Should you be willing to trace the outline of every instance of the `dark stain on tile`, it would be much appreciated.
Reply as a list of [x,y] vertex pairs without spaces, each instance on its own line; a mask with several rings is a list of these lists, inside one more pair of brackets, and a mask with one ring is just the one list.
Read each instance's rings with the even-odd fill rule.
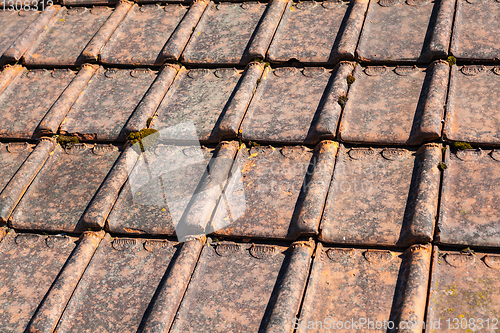
[[102,182],[120,154],[120,148],[116,146],[100,144],[93,145],[85,144],[74,144],[62,149],[60,145],[56,145],[53,152],[26,192],[9,221],[14,228],[74,232],[80,232],[88,228],[79,222],[80,218]]
[[347,148],[341,146],[322,220],[320,240],[331,243],[367,245],[406,246],[413,244],[430,242],[433,238],[435,218],[437,214],[440,178],[439,163],[442,159],[441,145],[429,144],[418,149],[386,148]]
[[298,310],[310,263],[314,243],[293,245],[289,248],[277,245],[224,242],[206,244],[204,248],[173,325],[171,332],[197,332],[209,330],[213,332],[256,332],[267,327],[267,331],[275,331],[279,326],[280,318],[291,330],[291,321]]
[[51,107],[61,94],[75,77],[77,73],[68,69],[56,69],[52,70],[42,69],[29,69],[16,65],[20,69],[16,75],[0,96],[0,107],[3,111],[3,115],[0,120],[0,138],[15,138],[30,139],[34,137],[38,130],[38,126]]
[[81,140],[112,141],[125,141],[126,137],[123,128],[146,92],[157,76],[157,72],[149,69],[117,69],[100,67],[94,74],[86,89],[82,92],[67,115],[60,128],[60,133],[64,135],[70,134],[76,136]]
[[32,316],[75,247],[75,243],[79,238],[64,236],[48,236],[26,233],[20,233],[10,230],[0,244],[0,252],[3,256],[0,260],[0,273],[2,277],[0,284],[0,325],[3,332],[23,332]]
[[355,50],[364,18],[364,13],[368,5],[368,1],[353,1],[352,3],[339,1],[325,1],[321,2],[311,1],[294,2],[289,1],[272,43],[268,52],[268,59],[273,62],[284,62],[295,59],[303,63],[334,63],[340,59],[353,58]]
[[250,105],[241,126],[241,135],[244,140],[267,142],[305,144],[316,144],[321,138],[330,139],[335,137],[339,117],[341,112],[341,108],[337,101],[339,97],[347,94],[348,85],[346,79],[353,69],[353,64],[344,62],[333,70],[329,70],[322,67],[308,67],[301,69],[293,67],[282,67],[270,70],[266,68]]
[[[415,245],[403,252],[398,250],[364,249],[323,247],[320,242],[317,247],[310,277],[299,318],[294,325],[298,332],[322,332],[326,329],[339,328],[347,331],[355,329],[359,331],[375,330],[379,332],[388,332],[388,321],[393,321],[394,327],[398,327],[400,321],[424,321],[431,254],[430,246]],[[372,324],[367,324],[369,318]]]
[[377,61],[394,62],[398,61],[415,62],[427,62],[433,59],[447,56],[454,13],[455,0],[430,1],[426,0],[380,0],[371,1],[368,10],[357,50],[357,57],[364,61]]
[[500,91],[499,87],[500,81],[500,67],[477,65],[467,65],[461,67],[453,66],[451,74],[450,85],[448,100],[446,111],[446,119],[444,131],[444,135],[446,139],[454,141],[461,141],[481,144],[500,145],[500,116],[498,113],[500,106],[500,101],[495,97]]
[[434,62],[427,67],[407,66],[388,67],[384,66],[373,66],[365,67],[357,66],[354,73],[355,81],[351,86],[339,128],[340,136],[343,141],[359,143],[396,144],[418,145],[423,142],[438,139],[441,133],[447,90],[449,71],[448,63],[440,60]]
[[500,199],[496,194],[500,189],[498,182],[500,171],[500,150],[484,150],[480,149],[470,149],[451,152],[447,148],[445,162],[448,167],[444,171],[440,208],[440,219],[438,225],[439,242],[445,244],[455,244],[477,246],[487,246],[498,247],[500,243],[500,234],[498,227]]
[[500,14],[500,2],[493,0],[476,1],[472,0],[457,0],[457,6],[450,51],[457,59],[500,61],[500,47],[499,41],[500,29],[498,25],[498,17]]

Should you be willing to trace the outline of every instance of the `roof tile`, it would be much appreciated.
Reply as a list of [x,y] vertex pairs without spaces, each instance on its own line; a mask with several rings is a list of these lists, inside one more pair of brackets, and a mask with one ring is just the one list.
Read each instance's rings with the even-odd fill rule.
[[442,250],[435,246],[433,255],[432,272],[432,279],[430,285],[429,302],[427,310],[426,326],[437,331],[442,330],[457,330],[466,331],[467,329],[481,331],[492,331],[498,328],[498,313],[500,309],[500,302],[498,296],[499,283],[498,278],[498,266],[500,259],[499,254],[485,253],[475,253],[471,250],[461,252]]
[[12,215],[10,223],[14,228],[74,232],[80,232],[88,228],[79,221],[84,211],[120,154],[120,148],[112,145],[93,144],[76,144],[63,148],[57,145],[31,185],[26,192]]
[[345,142],[361,142],[383,144],[398,144],[417,145],[425,141],[438,139],[440,137],[448,84],[449,68],[448,63],[443,61],[436,61],[427,67],[405,66],[390,67],[382,66],[356,67],[354,73],[355,81],[351,86],[339,128],[340,137]]
[[100,61],[105,64],[154,65],[160,65],[167,59],[178,59],[203,11],[207,5],[207,1],[197,1],[190,7],[180,4],[167,4],[163,6],[151,4],[141,5],[134,4],[101,52]]
[[241,182],[227,186],[222,199],[219,203],[212,222],[213,226],[228,226],[214,233],[221,235],[243,237],[296,239],[301,234],[309,235],[318,233],[317,229],[325,200],[337,150],[337,144],[330,141],[322,141],[314,150],[301,146],[276,148],[269,146],[253,147],[249,150],[242,148],[237,155],[235,168],[241,173]]
[[289,248],[277,245],[225,242],[204,246],[204,249],[180,307],[171,332],[198,332],[202,331],[223,332],[231,331],[236,332],[247,331],[256,332],[261,328],[267,327],[271,331],[277,327],[281,329],[280,324],[286,324],[290,331],[293,318],[298,310],[302,294],[307,278],[314,242],[305,246],[293,245]]
[[307,1],[297,2],[289,1],[268,52],[268,60],[275,62],[284,62],[295,59],[303,63],[334,63],[340,59],[353,58],[364,18],[364,14],[368,5],[368,1],[360,0],[351,2],[331,1],[315,2],[317,1]]
[[480,60],[485,60],[496,61],[500,60],[499,52],[500,52],[499,40],[500,29],[498,25],[498,17],[500,14],[500,2],[493,0],[478,1],[470,0],[457,0],[457,6],[450,51],[457,59]]
[[119,69],[99,67],[92,77],[88,85],[75,102],[67,115],[60,128],[60,133],[65,135],[70,134],[76,136],[81,140],[110,141],[124,141],[126,138],[123,128],[146,92],[158,75],[158,72],[147,69]]
[[500,81],[500,67],[476,65],[468,65],[460,67],[453,66],[451,74],[446,116],[444,135],[447,139],[455,141],[462,141],[481,144],[500,144],[500,117],[497,112],[500,107],[500,103],[499,99],[491,97],[498,94]]
[[351,73],[354,66],[350,63],[343,62],[332,71],[321,67],[307,67],[301,70],[294,67],[282,67],[271,70],[267,68],[261,80],[243,121],[241,126],[242,138],[246,140],[284,144],[296,143],[315,144],[322,138],[329,139],[335,138],[338,120],[341,112],[341,107],[337,101],[339,97],[347,94],[348,84],[346,79]]
[[11,76],[11,82],[3,91],[0,96],[0,107],[3,111],[3,117],[0,118],[0,138],[6,138],[30,139],[39,135],[39,125],[54,103],[76,76],[76,72],[68,69],[55,69],[50,71],[45,69],[27,69],[18,65],[3,70],[2,77],[7,76]]
[[442,160],[441,146],[437,144],[428,144],[418,150],[397,148],[376,149],[368,148],[347,148],[341,146],[322,219],[320,239],[326,242],[344,244],[400,246],[407,246],[418,242],[425,243],[432,240],[434,232],[434,224],[438,206],[440,175],[438,165]]
[[322,332],[326,329],[337,328],[348,331],[357,327],[360,332],[378,328],[382,331],[388,331],[382,327],[390,321],[394,322],[394,327],[398,327],[400,321],[411,322],[424,321],[427,290],[429,275],[431,251],[430,246],[415,245],[404,252],[398,250],[364,249],[323,247],[320,242],[317,247],[309,281],[300,314],[300,321],[296,321],[295,325],[299,332]]
[[439,229],[439,242],[446,244],[455,244],[475,246],[487,246],[498,247],[500,243],[500,232],[498,228],[500,198],[496,194],[500,189],[498,178],[500,171],[500,153],[499,149],[491,150],[472,149],[453,151],[447,148],[445,162],[447,167],[443,174],[443,182],[441,195]]
[[241,3],[221,2],[217,4],[210,2],[195,30],[181,57],[182,61],[187,64],[234,65],[245,65],[251,60],[257,58],[263,59],[286,5],[287,0],[271,0],[268,4],[256,2],[245,2]]
[[427,62],[438,57],[443,57],[447,55],[455,7],[455,0],[432,1],[424,0],[379,0],[370,2],[357,50],[358,58],[364,61],[407,62]]
[[2,277],[2,287],[0,291],[1,307],[0,311],[4,314],[0,317],[0,323],[2,330],[16,332],[23,331],[40,303],[57,277],[59,272],[75,248],[78,238],[66,236],[49,236],[27,233],[17,233],[11,229],[0,244],[1,261],[0,268],[0,273]]
[[[169,309],[173,317],[186,287],[202,246],[200,241],[194,239],[194,244],[185,243],[181,246],[176,242],[166,240],[123,238],[111,238],[108,233],[101,242],[78,284],[57,325],[55,332],[64,332],[77,330],[81,332],[92,332],[99,331],[116,332],[137,329],[157,289],[171,295]],[[181,255],[183,260],[171,264],[173,258]],[[194,246],[196,251],[189,248]]]
[[102,6],[90,8],[84,7],[74,7],[70,8],[62,7],[58,12],[50,21],[47,27],[32,45],[25,54],[23,58],[25,64],[30,65],[61,66],[76,66],[81,64],[85,60],[89,59],[97,60],[99,49],[104,45],[111,35],[116,27],[127,13],[131,6],[129,2],[121,2],[115,9]]
[[[191,69],[181,68],[174,82],[156,111],[151,127],[161,132],[183,124],[189,123],[196,127],[198,140],[203,143],[211,143],[218,142],[222,136],[236,138],[237,131],[262,71],[262,66],[253,63],[246,71],[230,68],[208,69]],[[169,137],[170,141],[184,140],[189,139],[184,135]],[[224,130],[218,128],[222,121]]]

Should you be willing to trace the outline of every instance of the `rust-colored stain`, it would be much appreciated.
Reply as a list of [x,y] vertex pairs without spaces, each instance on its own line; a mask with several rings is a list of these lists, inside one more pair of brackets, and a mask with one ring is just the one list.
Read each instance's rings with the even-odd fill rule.
[[500,101],[492,96],[498,96],[500,79],[500,66],[465,65],[460,67],[453,66],[451,74],[449,94],[447,106],[445,129],[443,134],[447,139],[453,141],[462,141],[487,145],[496,145],[500,144],[500,116],[497,111],[500,107]]
[[341,146],[322,220],[320,239],[326,242],[364,245],[407,246],[416,243],[428,243],[433,239],[435,218],[438,208],[440,173],[438,166],[442,159],[441,145],[429,144],[418,149],[386,148],[347,148]]

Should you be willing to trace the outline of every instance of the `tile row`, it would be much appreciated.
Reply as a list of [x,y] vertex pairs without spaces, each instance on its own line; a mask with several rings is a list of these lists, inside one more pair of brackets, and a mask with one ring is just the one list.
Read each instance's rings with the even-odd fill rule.
[[223,142],[217,146],[155,144],[141,152],[140,142],[133,145],[69,144],[64,147],[45,137],[36,146],[28,143],[0,144],[0,165],[4,171],[0,180],[0,220],[16,229],[58,232],[82,232],[90,228],[120,234],[176,235],[179,240],[209,234],[229,237],[294,240],[302,236],[317,235],[325,243],[371,246],[379,245],[402,247],[434,240],[440,244],[500,247],[500,234],[497,229],[499,200],[496,196],[500,171],[500,151],[476,149],[454,150],[435,144],[426,144],[419,148],[366,148],[343,146],[331,141],[323,141],[313,149],[302,146],[256,146],[249,148],[236,142]]
[[63,0],[61,4],[69,6],[78,5],[116,4],[116,7],[64,7],[55,4],[43,11],[27,11],[5,10],[0,13],[0,22],[7,27],[0,35],[0,53],[4,62],[21,60],[28,66],[76,66],[88,61],[111,65],[158,66],[168,60],[181,60],[184,64],[201,65],[245,65],[252,59],[265,58],[272,62],[281,63],[293,60],[308,64],[321,64],[334,63],[341,59],[356,59],[369,62],[429,62],[433,59],[446,57],[449,53],[460,60],[498,61],[500,48],[498,36],[500,27],[496,19],[500,13],[500,3],[495,0],[443,0],[439,1],[419,0],[358,0],[349,2],[339,1],[312,1],[272,0],[268,2],[214,2],[206,0],[195,1],[190,4],[139,4],[125,1],[107,0]]
[[195,239],[182,243],[169,240],[113,237],[103,232],[85,232],[79,238],[65,235],[43,235],[3,230],[3,239],[0,244],[2,279],[0,283],[0,322],[4,332],[90,332],[129,331],[150,332],[258,332],[318,332],[333,328],[385,331],[393,325],[405,331],[418,332],[425,326],[428,332],[464,327],[463,317],[467,327],[493,330],[497,327],[500,308],[497,273],[500,255],[495,253],[476,253],[469,249],[461,251],[442,249],[428,245],[416,245],[404,250],[329,247],[311,240],[296,242],[290,245]]
[[[105,68],[97,65],[84,65],[78,72],[68,69],[28,69],[20,65],[6,66],[0,74],[0,106],[4,112],[0,122],[0,139],[29,139],[56,134],[76,136],[81,142],[125,142],[128,134],[149,127],[159,131],[173,140],[182,141],[195,138],[204,144],[216,143],[224,139],[240,138],[245,141],[282,144],[315,144],[324,139],[336,139],[342,142],[382,145],[417,145],[442,138],[451,141],[462,141],[480,145],[500,145],[500,119],[498,114],[499,100],[490,97],[499,92],[500,66],[468,65],[450,67],[447,62],[439,60],[426,67],[408,66],[362,66],[343,61],[332,69],[321,67],[271,67],[259,62],[251,62],[246,68],[190,69],[169,64],[158,70],[140,68],[130,69]],[[194,132],[185,131],[177,136],[169,134],[194,125]]]

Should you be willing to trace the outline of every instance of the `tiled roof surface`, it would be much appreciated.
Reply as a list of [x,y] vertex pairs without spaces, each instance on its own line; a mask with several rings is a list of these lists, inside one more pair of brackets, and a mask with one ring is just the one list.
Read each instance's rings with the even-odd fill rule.
[[390,331],[392,322],[399,332],[496,331],[500,314],[499,280],[500,246],[500,84],[500,2],[496,0],[392,0],[312,1],[167,1],[63,0],[30,3],[22,8],[6,1],[0,13],[0,184],[0,332],[320,332],[334,328],[346,331]]

